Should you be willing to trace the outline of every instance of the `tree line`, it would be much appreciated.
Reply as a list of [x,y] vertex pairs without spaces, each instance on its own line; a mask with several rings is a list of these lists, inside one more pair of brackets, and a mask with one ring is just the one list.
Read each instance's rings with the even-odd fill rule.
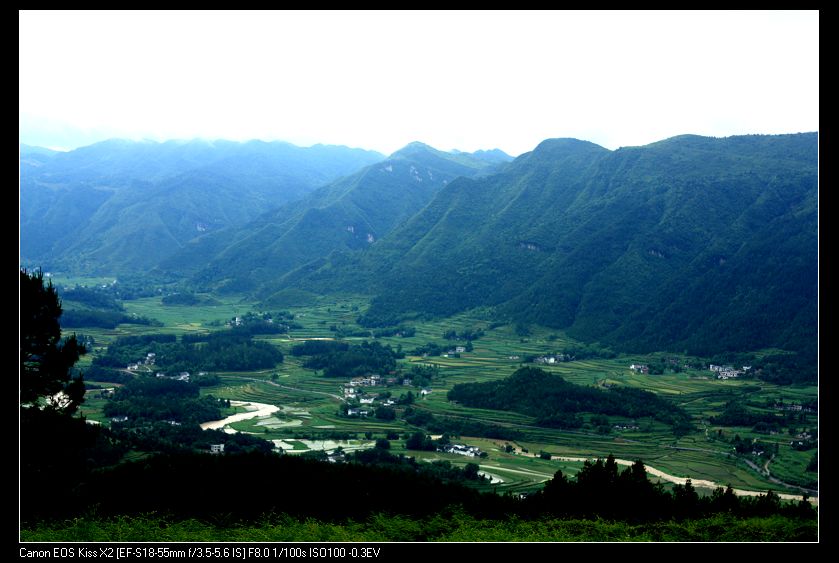
[[155,334],[138,337],[122,337],[115,340],[104,355],[94,358],[93,365],[110,368],[124,368],[129,364],[145,359],[148,353],[155,353],[154,370],[173,372],[202,370],[211,371],[247,371],[272,368],[283,360],[283,353],[270,343],[252,340],[249,335],[235,333],[231,331],[221,331],[212,333],[193,335],[183,335],[179,341],[172,334]]
[[383,345],[377,342],[370,343],[365,341],[358,345],[350,345],[346,343],[330,341],[308,341],[292,348],[291,354],[295,356],[309,356],[303,363],[304,367],[315,370],[323,370],[323,375],[327,377],[353,377],[371,374],[384,374],[397,370],[396,360],[405,356],[398,347],[395,351],[390,345]]
[[562,428],[578,428],[584,424],[579,414],[586,412],[607,415],[615,415],[633,418],[650,417],[671,425],[676,433],[686,433],[691,429],[690,416],[681,408],[651,392],[625,387],[620,387],[604,390],[572,384],[560,376],[534,367],[523,367],[504,380],[479,383],[456,384],[448,394],[448,399],[470,407],[507,410],[535,416],[539,425]]

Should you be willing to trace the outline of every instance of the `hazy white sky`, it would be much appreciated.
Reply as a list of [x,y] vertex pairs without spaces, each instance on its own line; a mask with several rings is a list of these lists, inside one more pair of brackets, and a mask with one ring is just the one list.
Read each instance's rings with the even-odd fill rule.
[[817,131],[819,122],[819,12],[233,12],[24,12],[19,13],[19,102],[21,142],[69,148],[110,137],[165,139],[179,138],[278,139],[302,145],[319,143],[339,144],[391,152],[416,139],[441,149],[473,150],[498,147],[515,156],[529,150],[548,137],[577,137],[611,148],[644,144],[682,133],[722,136],[734,134]]

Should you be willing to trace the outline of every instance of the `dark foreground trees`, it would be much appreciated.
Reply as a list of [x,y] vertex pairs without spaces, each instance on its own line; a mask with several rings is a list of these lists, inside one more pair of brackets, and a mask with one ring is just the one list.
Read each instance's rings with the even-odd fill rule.
[[667,520],[691,520],[725,514],[741,518],[764,517],[780,514],[792,518],[815,519],[816,511],[807,500],[783,504],[778,495],[772,492],[756,497],[738,497],[730,486],[725,489],[718,488],[709,496],[700,496],[689,480],[683,485],[677,484],[669,493],[660,483],[654,484],[648,479],[643,462],[639,460],[621,471],[614,457],[610,455],[605,460],[587,461],[574,480],[570,480],[560,470],[545,486],[543,490],[525,500],[525,509],[531,516],[548,516],[564,518],[599,518],[632,522],[643,522]]
[[62,340],[59,319],[62,313],[61,303],[51,281],[45,285],[42,271],[32,272],[22,269],[20,273],[20,402],[22,406],[33,407],[37,405],[69,414],[74,412],[84,399],[84,386],[81,377],[71,379],[70,370],[85,350],[77,341],[75,335]]
[[74,336],[62,340],[59,319],[62,312],[61,303],[51,283],[44,285],[43,273],[20,270],[20,456],[21,470],[20,497],[23,512],[36,505],[49,514],[54,508],[70,506],[74,501],[71,494],[89,474],[92,469],[116,462],[121,455],[120,446],[103,430],[72,416],[84,399],[84,386],[81,377],[71,378],[70,370],[84,350]]

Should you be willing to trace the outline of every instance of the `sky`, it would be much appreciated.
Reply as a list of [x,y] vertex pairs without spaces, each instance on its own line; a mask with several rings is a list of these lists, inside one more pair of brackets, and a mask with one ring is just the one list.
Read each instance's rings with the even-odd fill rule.
[[282,140],[303,146],[321,143],[366,148],[388,154],[415,140],[443,150],[501,149],[514,156],[530,150],[546,138],[576,137],[613,149],[644,144],[685,133],[714,136],[818,131],[819,101],[819,12],[75,12],[19,11],[19,121],[21,142],[66,150],[112,137],[159,140],[205,138]]

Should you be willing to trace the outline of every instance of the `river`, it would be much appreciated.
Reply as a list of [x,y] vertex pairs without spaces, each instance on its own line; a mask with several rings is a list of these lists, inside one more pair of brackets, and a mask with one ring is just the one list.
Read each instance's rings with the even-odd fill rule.
[[236,407],[243,407],[247,409],[247,412],[236,413],[220,420],[211,421],[200,424],[201,430],[212,429],[222,429],[229,424],[258,417],[268,416],[280,410],[278,406],[267,404],[248,401],[239,401],[231,400],[230,405]]

